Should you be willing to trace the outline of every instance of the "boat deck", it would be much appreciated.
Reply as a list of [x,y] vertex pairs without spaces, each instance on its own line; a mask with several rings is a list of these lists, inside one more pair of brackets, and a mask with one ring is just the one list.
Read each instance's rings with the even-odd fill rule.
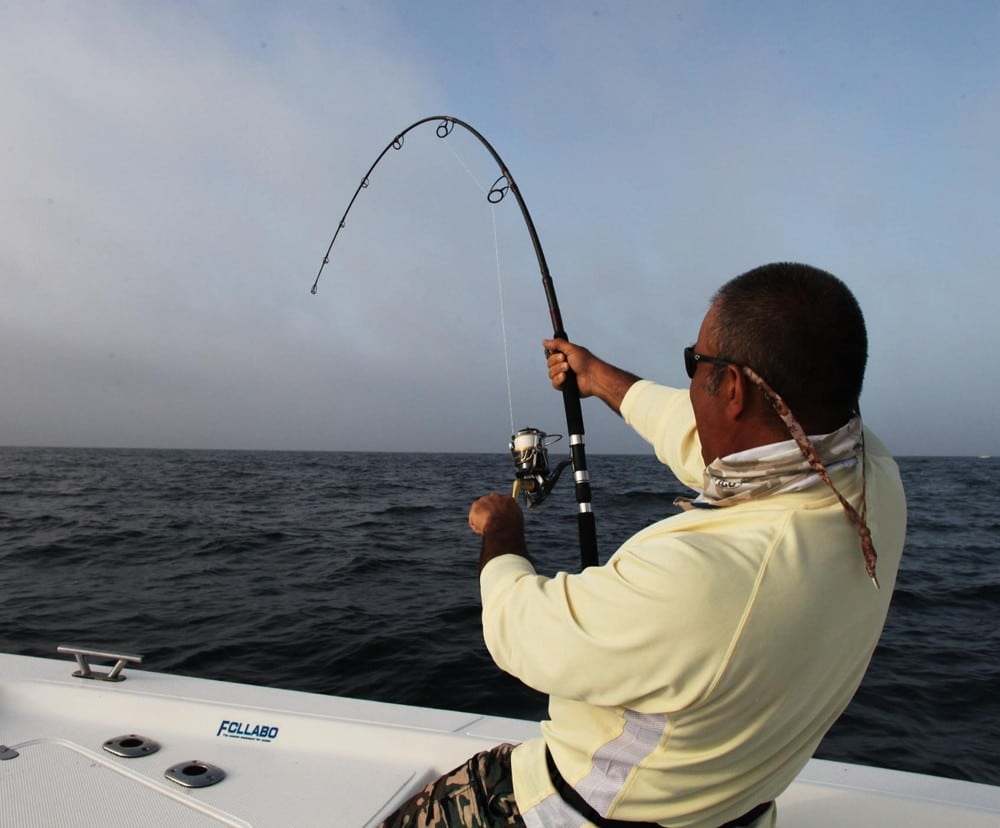
[[[476,751],[503,741],[519,741],[538,734],[538,723],[175,676],[125,668],[126,681],[110,682],[73,677],[74,661],[0,654],[0,747],[0,793],[0,826],[184,826],[244,826],[286,828],[374,826],[409,794]],[[894,825],[993,828],[1000,823],[1000,787],[813,759],[778,803],[781,828],[857,828]],[[107,747],[136,756],[115,756]]]

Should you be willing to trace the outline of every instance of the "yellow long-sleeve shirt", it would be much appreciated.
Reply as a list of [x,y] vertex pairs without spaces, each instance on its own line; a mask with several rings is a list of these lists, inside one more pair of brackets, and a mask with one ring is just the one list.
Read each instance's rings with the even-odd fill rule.
[[[491,560],[481,574],[484,638],[499,667],[549,696],[549,720],[542,724],[544,737],[521,744],[513,753],[512,773],[516,800],[528,826],[581,825],[553,789],[544,764],[546,743],[564,778],[602,815],[617,819],[712,828],[780,794],[794,779],[859,686],[884,624],[904,540],[905,502],[896,464],[872,433],[865,433],[868,519],[878,554],[879,592],[867,577],[857,535],[831,491],[823,484],[722,508],[689,510],[651,525],[627,540],[605,565],[574,574],[540,577],[525,558],[508,554]],[[620,407],[625,420],[653,445],[658,455],[687,486],[700,486],[703,465],[688,393],[641,381],[632,386]],[[852,503],[859,504],[861,477],[858,467],[833,472],[834,482]]]

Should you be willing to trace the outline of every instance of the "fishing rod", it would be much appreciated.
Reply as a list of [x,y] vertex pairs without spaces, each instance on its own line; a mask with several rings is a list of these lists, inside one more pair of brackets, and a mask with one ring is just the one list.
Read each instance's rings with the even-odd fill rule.
[[[523,429],[512,435],[509,447],[515,464],[514,498],[523,495],[529,508],[539,504],[549,493],[564,468],[573,465],[582,568],[597,565],[596,525],[591,502],[591,490],[586,458],[581,400],[576,375],[569,370],[561,389],[569,437],[570,459],[561,463],[551,473],[548,468],[547,447],[554,441],[538,429]],[[460,126],[477,139],[490,154],[499,168],[500,174],[487,192],[487,200],[494,205],[502,201],[508,192],[514,195],[527,228],[537,260],[553,329],[553,338],[567,339],[551,276],[534,223],[515,180],[503,160],[487,139],[470,124],[451,116],[431,116],[419,120],[407,127],[388,143],[364,175],[337,226],[311,289],[312,295],[317,293],[319,280],[329,260],[334,245],[359,194],[368,187],[371,174],[390,150],[402,150],[407,133],[427,123],[437,121],[436,133],[439,138],[447,138],[456,126]]]

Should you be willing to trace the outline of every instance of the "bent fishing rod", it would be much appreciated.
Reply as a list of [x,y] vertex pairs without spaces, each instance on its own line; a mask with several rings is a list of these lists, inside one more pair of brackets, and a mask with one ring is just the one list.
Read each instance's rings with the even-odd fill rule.
[[[525,428],[512,435],[509,447],[515,464],[514,498],[523,496],[529,508],[541,503],[551,490],[566,465],[573,467],[582,568],[598,565],[596,527],[591,501],[591,490],[586,458],[581,400],[576,375],[568,370],[562,389],[562,394],[569,438],[570,458],[562,462],[551,473],[548,467],[547,448],[552,442],[542,430]],[[451,116],[431,116],[419,120],[407,127],[388,143],[369,168],[361,180],[336,228],[311,289],[312,295],[317,293],[319,280],[329,260],[334,245],[359,194],[368,187],[371,174],[390,150],[402,150],[406,134],[427,123],[437,121],[436,132],[438,138],[447,138],[458,125],[475,137],[490,154],[499,168],[500,174],[489,189],[486,200],[496,205],[510,192],[514,195],[527,228],[538,264],[553,329],[553,338],[567,339],[551,276],[534,223],[515,180],[503,160],[487,139],[470,124]]]

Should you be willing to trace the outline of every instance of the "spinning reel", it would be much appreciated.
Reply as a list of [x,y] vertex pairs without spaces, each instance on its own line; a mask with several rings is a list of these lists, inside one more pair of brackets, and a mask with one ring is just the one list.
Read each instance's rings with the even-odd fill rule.
[[551,491],[565,468],[573,463],[571,459],[562,460],[550,473],[548,461],[548,447],[561,439],[563,435],[549,435],[538,429],[525,427],[512,436],[509,447],[515,466],[515,479],[513,485],[512,497],[516,500],[522,496],[528,509],[542,503]]

